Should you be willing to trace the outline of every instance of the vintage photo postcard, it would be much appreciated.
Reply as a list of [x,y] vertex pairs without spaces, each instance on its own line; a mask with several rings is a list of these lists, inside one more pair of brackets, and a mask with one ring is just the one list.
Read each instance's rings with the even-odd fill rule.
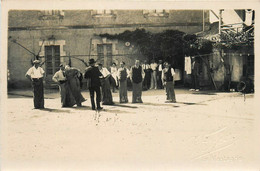
[[1,8],[1,132],[1,171],[37,171],[140,170],[159,171],[163,170],[194,171],[260,171],[260,164],[259,79],[259,31],[260,5],[259,1],[119,1],[25,1],[1,1]]

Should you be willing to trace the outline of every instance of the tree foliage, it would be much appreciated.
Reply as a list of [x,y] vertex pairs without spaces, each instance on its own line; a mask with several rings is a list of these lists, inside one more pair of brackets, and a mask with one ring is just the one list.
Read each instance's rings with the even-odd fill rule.
[[150,61],[153,59],[156,60],[160,60],[167,61],[176,66],[180,68],[184,67],[184,58],[185,54],[190,55],[194,55],[198,50],[201,54],[210,53],[212,50],[212,44],[207,41],[199,41],[196,35],[190,35],[180,31],[176,30],[166,30],[162,32],[158,33],[153,33],[149,32],[144,29],[137,29],[133,31],[128,30],[122,33],[113,35],[107,34],[100,34],[99,36],[108,38],[109,39],[117,39],[123,41],[127,41],[136,44],[140,52]]

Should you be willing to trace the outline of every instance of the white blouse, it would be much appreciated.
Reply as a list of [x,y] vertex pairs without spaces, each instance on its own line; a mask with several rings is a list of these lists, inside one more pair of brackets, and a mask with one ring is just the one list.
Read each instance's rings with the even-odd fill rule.
[[44,71],[41,67],[39,67],[36,69],[34,65],[33,67],[32,67],[27,71],[26,75],[28,75],[32,78],[42,78],[43,77],[45,72]]

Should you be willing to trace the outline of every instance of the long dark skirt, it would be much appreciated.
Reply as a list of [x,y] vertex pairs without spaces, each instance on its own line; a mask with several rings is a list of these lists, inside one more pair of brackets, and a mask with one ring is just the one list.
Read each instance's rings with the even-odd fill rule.
[[127,103],[128,102],[127,89],[127,80],[123,81],[119,81],[119,93],[120,103]]
[[132,103],[143,103],[142,100],[141,95],[142,97],[142,82],[138,83],[133,83],[133,87],[132,98]]
[[39,109],[44,108],[44,94],[43,83],[43,79],[41,78],[39,79],[33,79],[32,84],[34,96],[33,97],[34,103],[34,107],[35,109]]
[[75,100],[77,105],[81,105],[81,103],[85,101],[85,98],[82,96],[80,86],[80,80],[79,82],[78,78],[74,78],[76,77],[72,78],[71,78],[67,81],[68,85],[68,86]]
[[105,105],[113,105],[114,103],[113,104],[112,94],[110,89],[110,85],[109,78],[105,78],[107,79],[102,79],[101,81],[102,97],[102,104]]
[[117,87],[116,81],[115,78],[114,79],[111,75],[109,78],[109,79],[111,87],[113,92],[115,92],[115,91]]
[[76,102],[69,87],[67,83],[63,83],[59,85],[60,94],[61,98],[61,101],[62,107],[71,107],[76,104]]

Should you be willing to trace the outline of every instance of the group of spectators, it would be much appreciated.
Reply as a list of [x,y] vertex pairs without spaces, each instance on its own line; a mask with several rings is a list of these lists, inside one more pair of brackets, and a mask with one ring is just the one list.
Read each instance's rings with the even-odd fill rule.
[[[112,94],[117,88],[119,91],[119,103],[128,103],[127,88],[128,80],[130,80],[132,87],[132,103],[143,103],[142,98],[142,90],[155,89],[162,89],[165,87],[168,102],[176,102],[174,90],[174,77],[175,73],[173,68],[166,61],[163,65],[161,59],[158,64],[153,60],[150,65],[145,61],[141,65],[139,60],[136,60],[134,65],[130,69],[126,69],[124,61],[120,62],[120,66],[118,68],[114,62],[109,70],[100,63],[96,64],[95,59],[89,59],[89,65],[83,74],[76,68],[71,67],[68,65],[60,65],[60,70],[55,73],[52,78],[59,86],[62,107],[71,107],[75,105],[82,106],[82,104],[85,100],[81,93],[81,86],[82,88],[81,80],[85,77],[87,84],[87,89],[89,89],[91,101],[91,106],[93,110],[98,110],[102,109],[101,104],[106,105],[114,105]],[[44,98],[43,85],[44,71],[40,66],[40,60],[34,60],[34,66],[29,69],[26,74],[26,77],[31,81],[34,94],[34,107],[37,109],[44,108]]]

